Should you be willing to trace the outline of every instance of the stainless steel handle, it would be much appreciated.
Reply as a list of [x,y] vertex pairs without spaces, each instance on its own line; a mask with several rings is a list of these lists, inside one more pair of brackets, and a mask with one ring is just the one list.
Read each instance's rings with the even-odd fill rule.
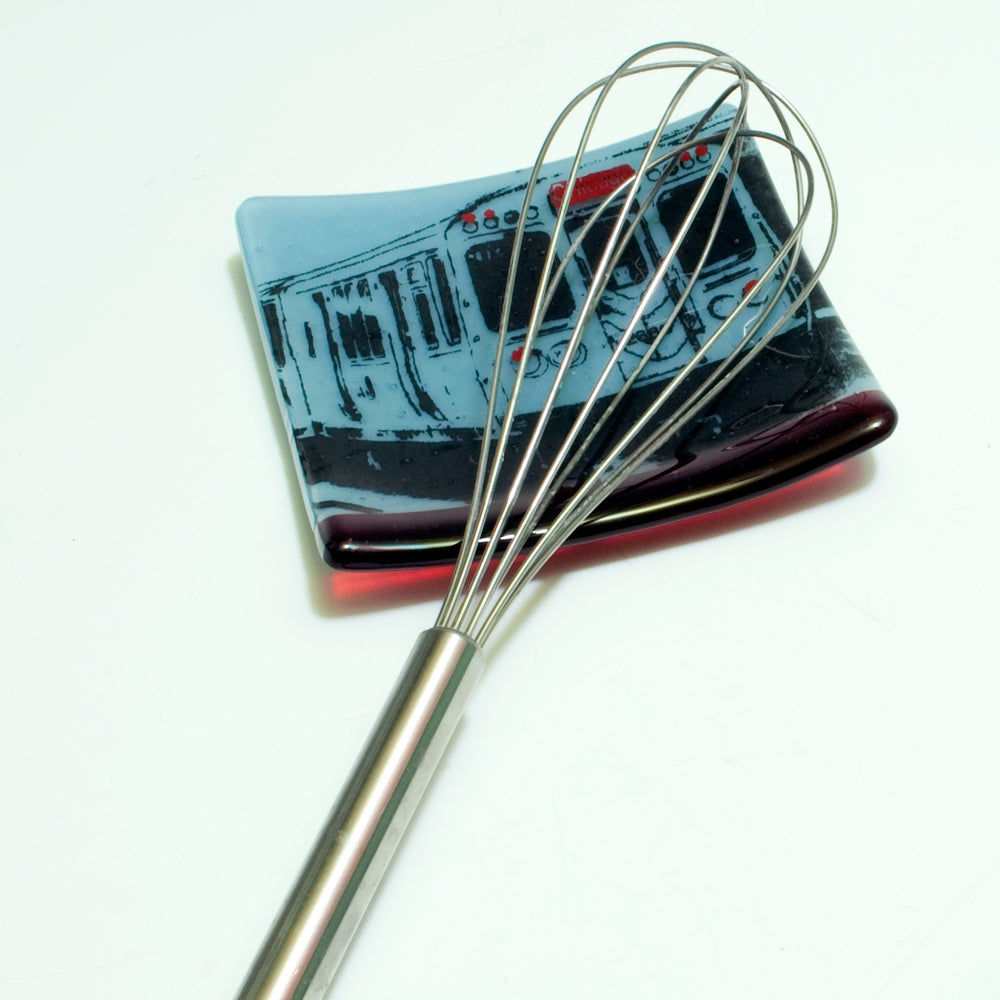
[[434,627],[419,636],[405,668],[293,888],[259,952],[236,1000],[319,1000],[324,995],[455,728],[485,663],[481,649],[461,632]]

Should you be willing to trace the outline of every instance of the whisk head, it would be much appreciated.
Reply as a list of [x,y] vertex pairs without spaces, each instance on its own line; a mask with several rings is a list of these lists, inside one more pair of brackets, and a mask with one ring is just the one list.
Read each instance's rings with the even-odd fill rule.
[[[498,307],[498,337],[471,508],[451,585],[436,623],[484,643],[512,601],[551,556],[611,493],[642,475],[644,464],[740,378],[746,367],[782,333],[809,321],[810,297],[832,250],[838,212],[829,167],[811,130],[795,108],[736,59],[708,46],[669,42],[644,49],[578,95],[562,110],[541,146],[512,238],[506,287]],[[631,78],[650,73],[674,82],[659,123],[633,158],[587,174],[591,137],[612,91]],[[794,201],[787,217],[756,222],[756,233],[732,221],[747,210],[741,172],[765,148],[785,161]],[[553,183],[546,171],[550,149],[577,107],[592,101],[568,174]],[[805,262],[801,245],[819,183],[826,189],[825,245],[813,268]],[[571,326],[565,327],[560,301],[568,268],[579,269],[587,292]],[[684,103],[709,80],[720,85],[705,111],[688,118]],[[546,337],[559,328],[558,351],[547,346]],[[750,128],[750,116],[772,129]]]

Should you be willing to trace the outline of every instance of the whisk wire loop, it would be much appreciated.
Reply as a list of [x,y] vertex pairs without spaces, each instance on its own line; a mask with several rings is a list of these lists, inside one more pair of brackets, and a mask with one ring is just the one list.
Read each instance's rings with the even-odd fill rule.
[[[502,304],[495,363],[470,514],[452,581],[437,621],[483,643],[517,594],[584,518],[746,367],[807,300],[828,257],[836,227],[836,201],[827,164],[812,133],[787,101],[739,62],[708,46],[668,44],[648,47],[579,94],[560,113],[544,141],[526,185],[524,205],[515,232]],[[581,469],[588,455],[621,414],[637,382],[677,322],[711,254],[732,195],[746,143],[755,139],[788,152],[795,191],[795,223],[754,286],[769,289],[769,299],[750,317],[746,296],[678,369],[669,382],[589,472]],[[504,361],[510,346],[510,324],[528,215],[554,139],[578,104],[596,94],[569,168],[551,232],[562,233],[597,119],[613,88],[626,77],[662,70],[689,71],[672,95],[631,176],[605,195],[573,237],[560,261],[558,239],[549,240],[512,384],[504,386]],[[643,220],[682,156],[708,143],[719,149],[685,214],[582,403],[575,405],[569,428],[543,463],[540,452],[554,412],[561,404],[575,358],[594,323],[596,311]],[[524,436],[525,444],[511,469],[509,451],[528,365],[561,279],[596,227],[610,218],[610,227],[561,358]],[[812,208],[814,179],[808,160],[795,143],[788,115],[801,127],[819,161],[831,196],[832,227],[828,244],[813,275],[779,319],[764,329],[795,275],[800,260],[802,231]],[[604,391],[628,352],[636,353],[638,332],[646,333],[645,313],[664,286],[720,175],[724,184],[703,242],[668,315],[643,342],[644,350],[610,400]],[[734,77],[683,139],[661,154],[657,147],[684,97],[702,76],[713,72]],[[752,90],[763,94],[782,134],[748,129],[746,122]],[[722,345],[742,316],[745,330],[697,387],[687,385],[693,373]],[[705,134],[704,129],[724,102],[738,90],[740,99],[726,130]],[[663,60],[641,65],[643,58],[679,47],[705,53],[708,58]],[[661,171],[641,200],[637,200],[646,177],[655,168]],[[685,386],[690,395],[669,414],[664,411]],[[578,478],[566,502],[556,500]]]
[[[507,544],[493,575],[499,593],[509,581],[516,561],[560,489],[572,475],[595,440],[624,401],[645,364],[654,354],[666,331],[673,325],[703,267],[721,223],[721,215],[715,219],[703,250],[682,296],[624,385],[611,400],[581,444],[579,438],[595,410],[604,388],[628,346],[641,316],[656,292],[655,283],[662,279],[673,259],[674,247],[658,266],[632,317],[598,377],[537,486],[528,508],[520,517],[515,533]],[[603,289],[634,233],[645,209],[655,196],[658,187],[654,187],[630,226],[617,240],[612,234],[593,281]],[[596,223],[607,206],[627,187],[630,195],[623,204],[626,209],[634,189],[634,182],[627,182],[607,197],[569,248],[563,263],[548,286],[546,297],[550,299],[562,270],[582,244],[588,229]],[[517,473],[523,482],[546,424],[540,418]],[[576,326],[561,364],[567,369],[587,327],[582,317]],[[477,635],[489,609],[485,600],[469,623],[470,630]],[[703,202],[710,184],[718,173],[716,168],[706,177],[695,203],[695,212]],[[733,177],[728,177],[721,203],[724,209],[731,193]],[[554,392],[546,402],[550,413],[556,397]],[[684,144],[670,159],[676,158],[689,144]]]
[[[516,228],[502,308],[495,367],[485,425],[487,430],[492,428],[500,393],[500,378],[528,208],[552,142],[572,110],[591,93],[599,92],[585,125],[565,183],[567,192],[572,192],[597,118],[614,85],[624,76],[665,68],[688,68],[692,71],[670,100],[632,180],[623,186],[629,188],[587,292],[571,337],[534,426],[522,463],[518,466],[484,546],[478,544],[492,506],[515,416],[525,368],[559,277],[552,270],[557,254],[557,240],[550,240],[522,351],[518,373],[497,438],[484,436],[469,519],[451,586],[437,623],[471,632],[481,611],[469,610],[482,584],[524,482],[576,352],[608,283],[609,261],[617,262],[655,194],[655,187],[623,238],[630,202],[650,164],[656,145],[686,92],[700,75],[718,67],[738,76],[741,99],[736,121],[744,121],[748,99],[746,74],[741,64],[721,53],[704,62],[678,61],[636,67],[634,63],[661,47],[652,46],[627,60],[611,75],[587,88],[567,105],[545,139],[526,187],[525,204]],[[722,154],[697,198],[692,213],[700,207],[735,137],[731,129],[724,139]],[[623,351],[643,309],[656,291],[651,282],[629,327],[621,336],[620,347]],[[562,199],[552,231],[559,232],[564,225],[571,198]],[[610,361],[590,397],[595,400],[615,362]],[[531,521],[538,508],[537,502],[523,522],[519,537],[529,534]],[[675,251],[673,247],[657,273],[658,279],[665,272]],[[580,410],[579,425],[590,415],[591,404]],[[494,580],[503,578],[511,560],[506,559]],[[582,232],[574,245],[574,253],[584,237]],[[559,274],[573,254],[567,254]],[[686,233],[691,221],[686,221],[682,235]]]
[[[497,542],[488,540],[485,550],[479,553],[479,569],[472,571],[502,466],[502,456],[509,440],[522,380],[516,379],[498,436],[491,437],[500,393],[500,379],[527,215],[527,210],[521,212],[516,226],[502,305],[495,365],[484,426],[484,434],[467,524],[451,584],[438,618],[438,624],[461,628],[466,624],[466,614],[484,576]],[[633,55],[613,73],[586,88],[564,107],[544,140],[526,186],[525,210],[530,204],[551,144],[574,109],[594,91],[599,93],[586,122],[565,183],[567,192],[572,192],[598,115],[616,82],[624,76],[667,68],[690,68],[694,71],[674,94],[657,130],[657,139],[682,98],[695,79],[712,66],[724,64],[739,77],[744,92],[741,96],[740,115],[746,111],[745,71],[741,64],[723,53],[706,46],[690,46],[713,56],[707,63],[687,60],[636,66],[645,56],[675,45],[650,46]],[[546,307],[541,286],[534,302],[523,349],[521,370],[526,365]],[[581,318],[589,321],[601,290],[595,281],[581,310]],[[541,272],[549,277],[557,251],[555,239],[549,245]],[[566,197],[561,204],[552,231],[561,231],[571,200]],[[549,396],[555,398],[569,367],[560,365]],[[511,508],[507,503],[497,521],[492,538],[498,537]],[[552,407],[542,408],[536,427],[544,430]],[[512,485],[507,495],[512,503],[518,489]],[[586,323],[576,325],[582,336]],[[643,175],[638,171],[636,181]]]
[[[515,575],[504,580],[488,613],[484,615],[475,634],[480,645],[486,640],[516,597],[586,517],[594,510],[633,472],[681,428],[693,420],[699,409],[735,380],[768,344],[773,335],[790,320],[818,282],[818,275],[808,282],[792,303],[762,336],[755,337],[779,301],[778,295],[789,283],[794,268],[789,268],[781,279],[774,296],[762,314],[741,336],[740,347],[727,360],[728,366],[719,368],[661,423],[654,433],[608,475],[609,469],[656,418],[689,373],[726,331],[738,314],[734,313],[684,366],[618,443],[613,452],[609,451],[539,535],[530,551],[523,554]],[[807,218],[802,216],[781,249],[788,253],[799,236]],[[807,211],[812,199],[812,171],[806,161],[807,184],[804,204]],[[782,263],[779,255],[760,279],[760,284],[771,277]],[[761,139],[764,133],[747,133]]]

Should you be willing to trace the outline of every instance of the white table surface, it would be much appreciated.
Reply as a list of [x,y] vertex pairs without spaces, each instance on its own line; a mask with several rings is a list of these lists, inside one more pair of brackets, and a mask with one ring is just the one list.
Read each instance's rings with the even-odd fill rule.
[[[2,279],[0,348],[0,996],[26,1000],[230,1000],[416,633],[431,622],[440,588],[379,590],[324,570],[309,536],[266,377],[239,261],[232,213],[248,195],[376,191],[459,179],[524,165],[563,102],[637,48],[670,36],[708,41],[736,54],[793,98],[820,133],[837,177],[843,212],[840,245],[824,284],[901,415],[898,433],[868,457],[782,503],[700,530],[621,542],[539,583],[492,647],[489,670],[431,793],[335,985],[333,996],[388,997],[983,998],[1000,996],[1000,673],[997,652],[997,141],[991,71],[997,15],[985,5],[789,4],[428,3],[47,3],[0,12]],[[623,137],[652,123],[622,122]]]

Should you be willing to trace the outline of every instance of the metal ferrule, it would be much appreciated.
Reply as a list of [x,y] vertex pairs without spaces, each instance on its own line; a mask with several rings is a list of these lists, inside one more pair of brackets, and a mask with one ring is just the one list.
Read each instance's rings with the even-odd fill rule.
[[453,732],[485,664],[481,649],[464,634],[450,629],[434,628],[421,633],[399,680],[324,827],[296,883],[272,927],[238,995],[236,1000],[319,1000],[324,995]]

